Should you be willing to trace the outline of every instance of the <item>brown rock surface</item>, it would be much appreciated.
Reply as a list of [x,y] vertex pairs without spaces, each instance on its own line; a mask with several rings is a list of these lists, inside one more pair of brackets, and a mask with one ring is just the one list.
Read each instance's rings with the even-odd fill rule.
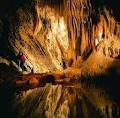
[[36,86],[40,83],[39,82],[35,77],[33,77],[29,79],[29,85],[32,86]]

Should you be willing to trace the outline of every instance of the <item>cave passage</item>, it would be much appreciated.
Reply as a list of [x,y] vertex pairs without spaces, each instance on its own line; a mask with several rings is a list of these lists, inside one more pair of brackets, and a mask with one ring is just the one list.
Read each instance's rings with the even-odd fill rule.
[[120,118],[120,96],[117,91],[120,89],[120,47],[120,18],[118,1],[94,0],[18,0],[20,1],[14,0],[1,0],[0,3],[0,117],[3,118],[76,118]]

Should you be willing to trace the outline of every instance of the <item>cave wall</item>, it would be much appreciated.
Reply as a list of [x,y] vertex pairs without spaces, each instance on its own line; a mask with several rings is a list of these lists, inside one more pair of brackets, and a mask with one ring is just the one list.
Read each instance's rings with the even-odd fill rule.
[[[11,16],[9,22],[10,23],[9,42],[16,54],[21,50],[27,55],[29,59],[27,63],[33,68],[34,68],[35,72],[46,72],[51,71],[62,70],[68,67],[78,67],[82,62],[86,60],[93,51],[96,51],[100,43],[110,39],[119,41],[120,31],[119,33],[120,26],[118,20],[114,16],[113,12],[111,11],[104,5],[105,3],[100,2],[96,3],[92,0],[61,0],[63,1],[57,0],[58,1],[53,0],[49,0],[45,1],[42,0],[38,1],[32,0],[22,7],[19,8],[14,15]],[[103,7],[99,7],[102,3]],[[120,54],[118,53],[117,57]]]

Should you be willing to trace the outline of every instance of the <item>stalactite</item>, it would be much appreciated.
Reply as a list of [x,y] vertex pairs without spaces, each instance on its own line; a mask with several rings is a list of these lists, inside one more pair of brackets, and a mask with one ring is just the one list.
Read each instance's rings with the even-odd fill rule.
[[[83,59],[79,62],[81,62],[87,59],[93,50],[95,51],[96,50],[99,43],[100,42],[107,39],[116,38],[120,37],[120,25],[118,21],[117,23],[115,19],[112,15],[110,11],[109,13],[108,10],[104,8],[99,10],[95,8],[94,9],[93,1],[95,0],[29,0],[33,2],[32,5],[32,12],[34,11],[35,18],[33,18],[34,20],[34,27],[31,32],[33,31],[33,36],[30,32],[30,37],[32,35],[34,39],[38,38],[40,44],[35,43],[37,44],[33,46],[33,47],[39,49],[42,55],[42,51],[41,49],[42,45],[50,54],[49,50],[54,50],[54,48],[58,48],[58,50],[60,50],[58,55],[60,60],[64,57],[64,60],[66,60],[66,63],[71,62],[71,60],[73,60],[73,64],[67,64],[74,67],[77,65],[78,59]],[[66,29],[67,34],[66,32],[67,38],[65,39],[61,38],[63,45],[61,45],[61,42],[56,43],[62,33],[63,31],[64,33],[64,28],[60,31],[61,34],[58,33],[59,23],[62,17],[64,21],[63,25]],[[67,44],[64,45],[64,40],[68,39],[68,46],[67,53],[69,54],[63,54],[64,50],[64,46]],[[48,23],[50,19],[50,24],[53,24],[51,28],[51,26],[47,28],[42,21],[42,19],[46,19]],[[58,46],[53,48],[50,43],[52,43],[52,45],[57,44],[57,45]],[[27,31],[23,30],[23,31],[20,35],[22,38],[21,34],[25,32],[24,36],[25,35]],[[50,40],[53,42],[49,42],[48,33],[50,36]],[[46,47],[45,41],[46,41],[48,45]],[[52,47],[51,49],[47,49],[51,46]],[[51,55],[51,59],[53,57],[52,53]],[[57,61],[58,66],[60,62]],[[59,59],[57,58],[58,59],[54,58],[57,60]],[[17,36],[16,37],[18,40]]]
[[[94,50],[95,48],[95,41],[96,39],[100,40],[99,33],[100,35],[100,31],[104,36],[105,38],[109,38],[114,34],[119,35],[118,28],[119,30],[119,26],[115,21],[115,20],[106,9],[102,10],[104,11],[98,14],[96,13],[98,20],[96,24],[93,23],[92,18],[91,18],[95,11],[91,4],[92,4],[91,0],[53,0],[39,0],[40,4],[48,5],[51,6],[52,9],[54,9],[62,15],[64,16],[68,28],[69,42],[70,46],[69,47],[71,57],[70,58],[75,56],[76,58],[76,55],[80,55],[77,53],[79,52],[83,53],[85,51],[89,52],[90,49]],[[79,40],[78,37],[81,37],[81,41],[80,48],[78,48],[78,44],[76,44],[77,40]],[[80,49],[80,51],[77,51],[77,49]],[[88,54],[87,56],[89,56]],[[84,46],[81,46],[82,45]]]

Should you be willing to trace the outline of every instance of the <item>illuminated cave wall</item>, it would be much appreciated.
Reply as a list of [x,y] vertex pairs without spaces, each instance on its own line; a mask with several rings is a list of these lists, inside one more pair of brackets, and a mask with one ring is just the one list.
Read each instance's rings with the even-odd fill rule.
[[[108,48],[115,39],[119,43],[120,32],[119,34],[120,25],[113,16],[112,12],[103,7],[102,9],[97,8],[96,10],[93,0],[36,0],[29,0],[29,5],[25,5],[17,10],[16,14],[10,17],[10,27],[9,40],[11,45],[17,54],[21,50],[27,55],[29,59],[27,63],[33,68],[35,72],[47,72],[51,71],[62,70],[68,67],[76,67],[80,65],[80,62],[85,61],[93,51],[102,50],[102,54],[104,54],[104,50],[108,50],[105,45],[108,44]],[[106,55],[110,57],[110,54]],[[117,55],[119,55],[119,51]],[[103,42],[103,44],[100,43]],[[113,50],[114,46],[112,49]]]

